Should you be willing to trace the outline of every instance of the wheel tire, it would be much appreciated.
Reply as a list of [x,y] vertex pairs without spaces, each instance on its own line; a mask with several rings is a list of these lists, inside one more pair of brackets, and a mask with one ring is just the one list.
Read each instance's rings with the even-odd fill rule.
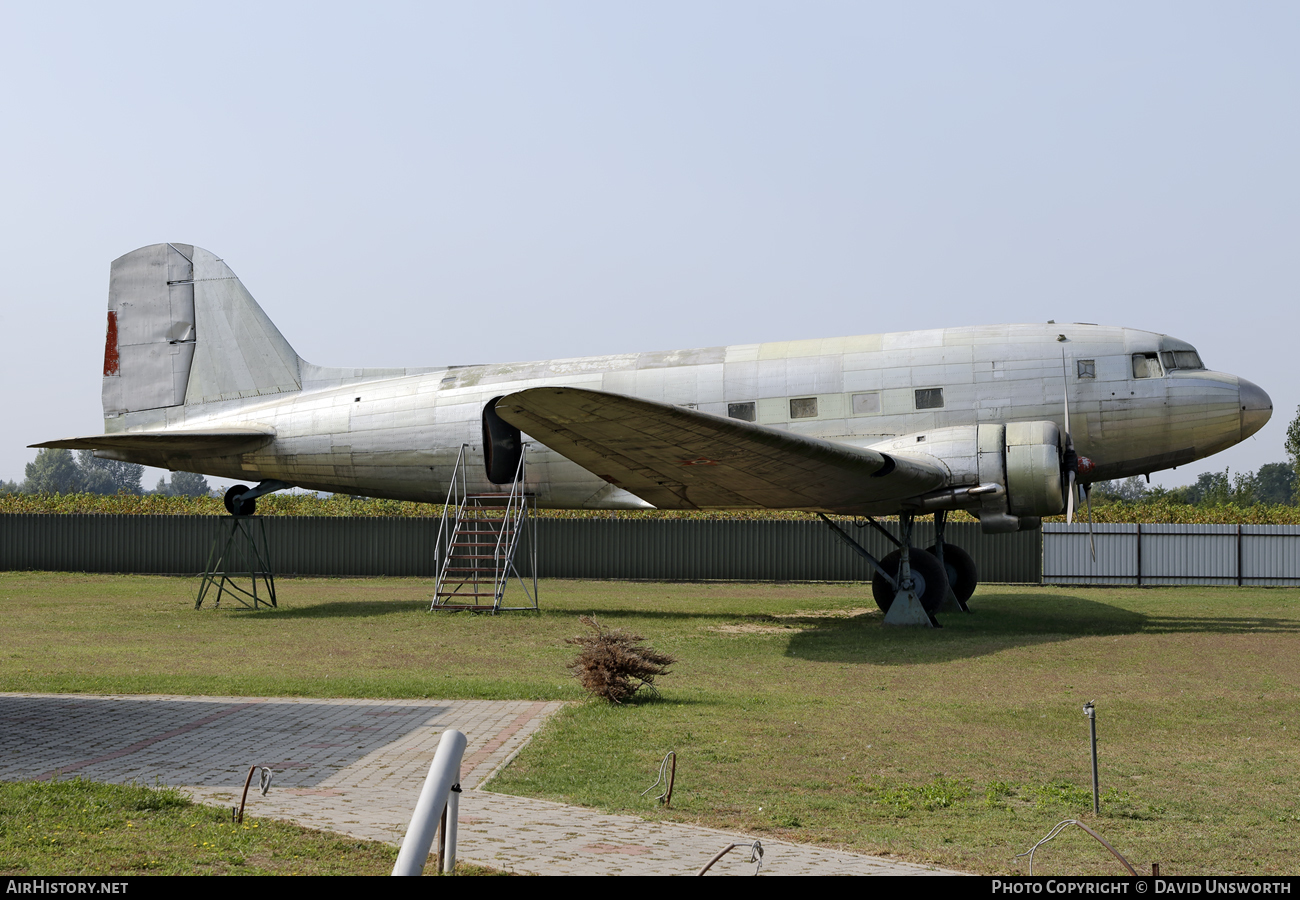
[[249,516],[254,514],[256,506],[256,499],[245,500],[235,508],[235,498],[241,494],[251,489],[246,485],[235,485],[228,489],[224,496],[224,505],[231,516]]
[[[964,604],[973,594],[978,582],[976,566],[972,557],[960,547],[945,541],[943,561],[949,583],[957,599]],[[937,557],[937,545],[933,545],[926,551]]]
[[[948,591],[948,583],[944,570],[935,557],[926,551],[913,547],[910,551],[910,559],[916,591],[924,609],[931,614],[940,606]],[[887,613],[894,599],[895,589],[878,573],[873,576],[872,583],[873,596],[879,608]],[[881,567],[896,580],[901,562],[902,550],[896,550],[881,560]]]

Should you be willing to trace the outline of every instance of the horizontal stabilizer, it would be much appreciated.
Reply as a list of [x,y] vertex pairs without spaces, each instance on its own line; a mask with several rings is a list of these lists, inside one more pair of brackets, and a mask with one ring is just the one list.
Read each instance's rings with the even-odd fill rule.
[[663,509],[725,508],[792,509],[851,512],[879,502],[909,498],[944,485],[948,475],[940,466],[837,443],[681,407],[614,394],[577,388],[541,387],[509,394],[495,404],[501,418],[589,471]]
[[251,451],[267,444],[274,438],[274,431],[248,428],[237,430],[210,431],[196,430],[179,430],[144,432],[127,432],[79,437],[28,445],[35,448],[81,449],[124,452],[150,452],[168,455],[184,454],[190,456],[228,455]]

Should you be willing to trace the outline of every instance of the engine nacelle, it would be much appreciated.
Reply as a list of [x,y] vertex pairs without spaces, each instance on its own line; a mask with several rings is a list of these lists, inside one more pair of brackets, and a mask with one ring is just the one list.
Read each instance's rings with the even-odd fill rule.
[[977,513],[984,532],[997,533],[1033,529],[1041,527],[1041,516],[1058,515],[1065,510],[1067,482],[1062,469],[1063,445],[1059,427],[1051,420],[1019,423],[979,425],[979,468],[981,484],[1000,484],[1006,489],[999,497],[996,491],[982,497]]
[[943,464],[949,471],[949,486],[920,498],[920,512],[968,508],[980,518],[983,530],[992,534],[1040,528],[1042,517],[1064,512],[1068,482],[1063,469],[1064,446],[1060,429],[1056,422],[1043,421],[952,427],[911,434],[872,445],[872,449],[895,454],[919,456]]

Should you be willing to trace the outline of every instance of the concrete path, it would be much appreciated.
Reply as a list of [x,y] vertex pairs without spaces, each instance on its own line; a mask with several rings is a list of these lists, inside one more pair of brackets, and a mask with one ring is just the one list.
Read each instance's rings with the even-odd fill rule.
[[[454,726],[469,738],[463,768],[458,859],[518,872],[542,874],[692,874],[730,842],[749,843],[752,837],[686,825],[649,822],[634,816],[601,814],[587,809],[476,790],[524,746],[533,733],[562,706],[559,702],[373,700],[0,694],[0,780],[11,781],[78,776],[106,782],[162,783],[184,789],[199,801],[226,806],[236,805],[249,765],[267,765],[275,771],[274,784],[266,798],[251,790],[247,814],[291,820],[310,827],[400,844],[442,730]],[[764,840],[763,874],[960,874],[804,845]],[[711,870],[720,874],[753,874],[755,867],[738,847]]]

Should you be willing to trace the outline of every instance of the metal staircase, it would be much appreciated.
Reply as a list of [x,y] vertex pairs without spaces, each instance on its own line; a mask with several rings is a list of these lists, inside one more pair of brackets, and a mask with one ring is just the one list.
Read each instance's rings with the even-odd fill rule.
[[[536,543],[533,525],[536,497],[525,492],[527,444],[523,448],[513,482],[507,490],[488,493],[469,493],[467,487],[468,445],[461,445],[440,524],[435,550],[438,572],[431,609],[487,611],[537,610]],[[512,574],[532,605],[502,606],[505,589]],[[530,579],[526,579],[518,570],[520,544],[525,542]]]

